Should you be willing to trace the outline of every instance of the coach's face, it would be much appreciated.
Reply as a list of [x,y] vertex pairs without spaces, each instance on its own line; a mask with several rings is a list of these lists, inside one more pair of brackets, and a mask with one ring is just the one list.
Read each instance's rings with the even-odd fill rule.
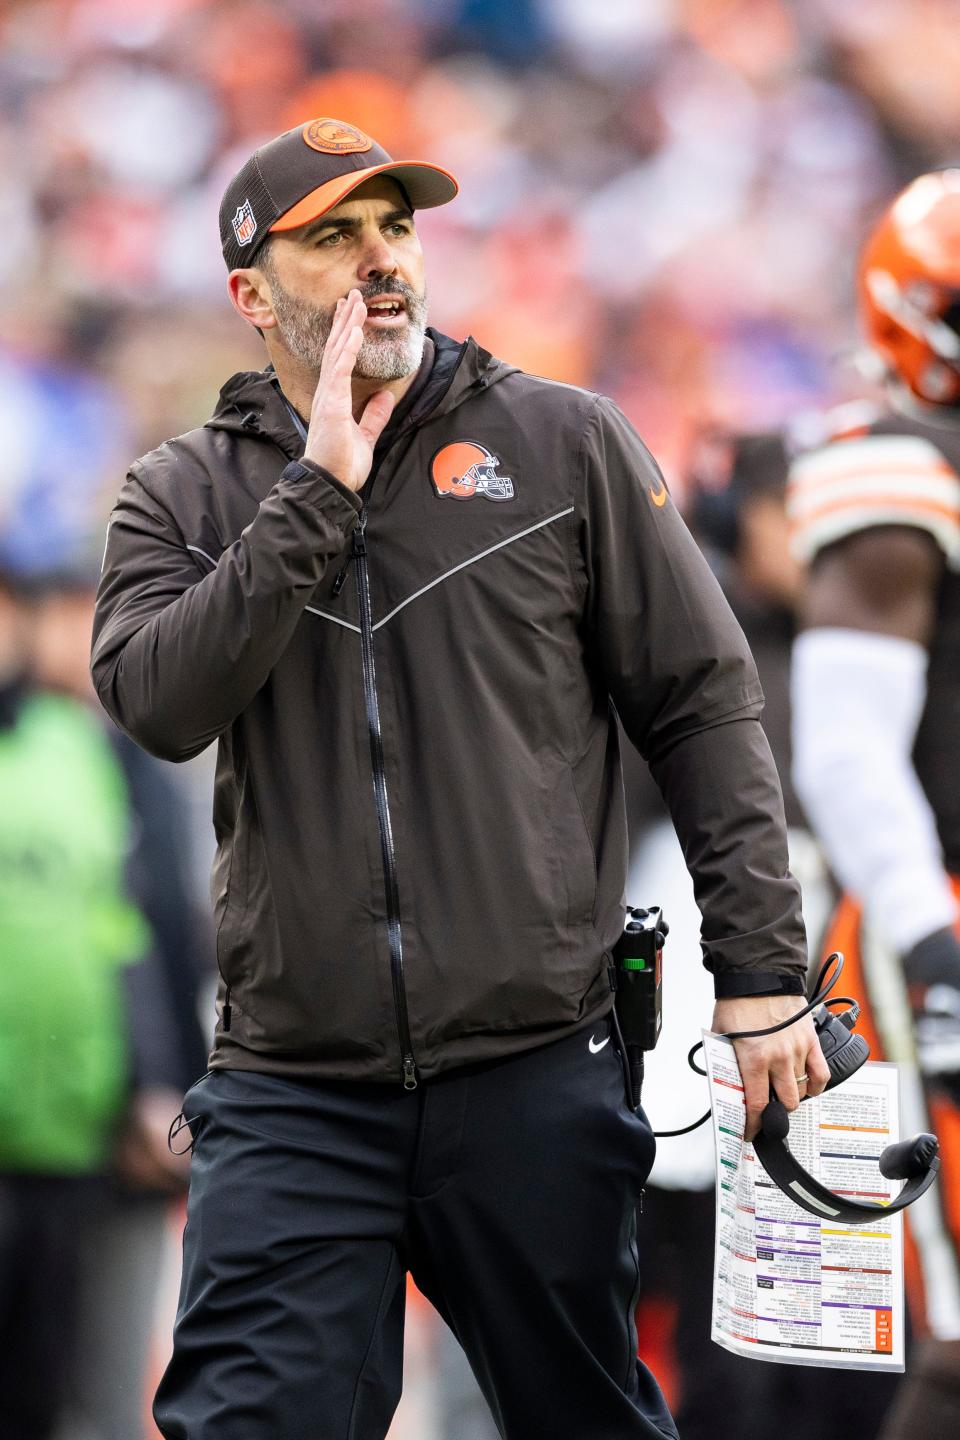
[[275,233],[259,266],[259,293],[265,309],[257,322],[270,339],[311,370],[318,373],[337,301],[358,288],[368,312],[354,376],[379,381],[399,380],[417,370],[421,360],[426,321],[423,256],[412,213],[399,185],[387,177],[375,177],[361,186],[330,212],[294,231]]

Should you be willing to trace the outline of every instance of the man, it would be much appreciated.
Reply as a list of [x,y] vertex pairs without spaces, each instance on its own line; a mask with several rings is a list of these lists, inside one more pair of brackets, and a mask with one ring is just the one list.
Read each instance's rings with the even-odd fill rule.
[[[127,1063],[123,1115],[111,1128],[111,1162],[101,1175],[89,1218],[79,1235],[75,1346],[58,1345],[58,1353],[71,1369],[55,1440],[82,1435],[88,1440],[126,1440],[142,1430],[143,1398],[151,1360],[157,1298],[167,1246],[172,1207],[185,1189],[190,1157],[172,1154],[167,1138],[184,1090],[200,1071],[207,1047],[197,1008],[203,946],[187,882],[185,803],[169,766],[151,757],[117,730],[94,701],[88,658],[97,571],[78,556],[62,554],[57,565],[32,570],[24,580],[31,683],[37,693],[79,705],[105,740],[123,802],[125,824],[121,833],[125,890],[147,925],[150,947],[139,963],[124,965],[117,978],[122,990]],[[91,819],[84,812],[75,841],[81,850],[89,847]],[[72,986],[60,985],[72,1020],[77,1004]],[[20,783],[33,791],[37,779],[25,770]],[[49,1283],[42,1302],[49,1308]],[[62,776],[57,787],[69,794]]]
[[145,1165],[154,1155],[143,1132],[148,1096],[137,1019],[124,1002],[132,986],[141,994],[156,972],[144,916],[131,900],[124,878],[130,813],[123,772],[97,713],[55,685],[53,660],[58,641],[43,632],[48,598],[3,555],[0,565],[0,1135],[0,1386],[5,1440],[51,1440],[63,1419],[82,1330],[85,1258],[97,1238],[118,1131],[125,1128],[129,1152]]
[[[816,1413],[817,1440],[876,1440],[901,1376],[790,1365],[759,1365],[711,1343],[709,1324],[713,1277],[715,1151],[709,1126],[681,1140],[666,1140],[659,1146],[644,1201],[644,1238],[652,1306],[638,1317],[641,1333],[663,1317],[653,1307],[666,1301],[675,1317],[672,1338],[679,1392],[674,1415],[684,1440],[792,1440],[807,1440],[811,1412]],[[782,784],[792,870],[802,885],[808,943],[816,953],[833,906],[836,890],[791,783],[790,719],[789,706],[791,654],[803,568],[791,553],[786,501],[790,456],[796,442],[792,432],[729,433],[710,428],[694,447],[684,490],[690,527],[705,552],[750,646],[765,693],[764,725]],[[639,843],[632,853],[631,878],[634,892],[655,895],[670,918],[670,954],[679,955],[696,942],[700,921],[675,837],[660,808],[644,817],[640,760],[623,755],[630,823]],[[688,1018],[668,1004],[659,1045],[648,1059],[646,1084],[652,1097],[651,1118],[659,1130],[680,1126],[696,1115],[700,1094],[686,1060],[690,1042]],[[693,976],[686,1004],[707,1003]],[[727,1401],[718,1414],[717,1394]]]
[[[196,1139],[176,1348],[155,1404],[166,1437],[381,1440],[399,1395],[404,1270],[409,1269],[464,1345],[504,1436],[609,1439],[676,1434],[653,1378],[635,1358],[636,1203],[654,1151],[645,1117],[628,1109],[607,1019],[613,1000],[611,950],[622,928],[625,840],[613,704],[665,790],[695,875],[720,1028],[763,1028],[801,1008],[804,955],[796,888],[788,875],[779,786],[757,719],[762,699],[747,648],[645,449],[610,401],[526,376],[477,347],[425,330],[423,260],[412,211],[454,199],[456,182],[432,165],[396,162],[356,128],[324,117],[261,146],[226,189],[220,227],[234,308],[263,334],[272,366],[228,381],[212,422],[135,463],[110,522],[92,666],[99,695],[119,724],[156,753],[183,760],[218,738],[216,903],[223,988],[211,1072],[184,1102]],[[827,1077],[809,1019],[741,1047],[749,1125],[755,1128],[772,1083],[790,1107]]]
[[810,567],[793,669],[795,782],[846,892],[826,942],[848,957],[843,986],[864,1003],[863,1028],[875,1057],[898,1059],[903,1065],[906,1128],[936,1130],[942,1146],[941,1184],[909,1214],[908,1272],[916,1327],[932,1339],[917,1351],[884,1437],[956,1433],[960,1422],[960,1121],[960,764],[957,753],[960,671],[960,171],[920,176],[885,212],[866,244],[859,267],[860,306],[868,335],[892,376],[890,410],[850,429],[794,464],[790,500],[797,552]]

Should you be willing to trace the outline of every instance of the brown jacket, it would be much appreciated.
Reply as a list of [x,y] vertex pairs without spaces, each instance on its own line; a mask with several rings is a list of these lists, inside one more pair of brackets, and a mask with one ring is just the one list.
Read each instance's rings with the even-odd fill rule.
[[662,786],[682,837],[704,915],[705,962],[731,994],[804,971],[797,889],[789,875],[777,778],[758,722],[763,697],[743,637],[640,440],[611,401],[536,378],[431,332],[436,349],[429,379],[384,436],[360,498],[317,467],[298,463],[303,441],[270,372],[237,375],[225,386],[213,420],[134,463],[111,519],[94,630],[93,673],[100,698],[118,724],[154,754],[181,761],[219,740],[214,816],[219,851],[213,874],[222,1004],[212,1064],[301,1075],[414,1082],[453,1066],[532,1048],[594,1021],[612,1004],[607,964],[623,920],[626,831],[613,705]]

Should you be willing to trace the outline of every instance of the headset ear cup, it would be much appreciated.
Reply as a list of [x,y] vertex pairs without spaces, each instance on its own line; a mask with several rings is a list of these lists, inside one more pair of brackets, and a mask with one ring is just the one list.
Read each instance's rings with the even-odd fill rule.
[[922,1133],[910,1139],[889,1146],[882,1152],[879,1162],[880,1171],[887,1179],[909,1180],[920,1176],[926,1172],[939,1149],[937,1137],[929,1133]]
[[827,1090],[847,1079],[866,1062],[870,1054],[869,1046],[864,1037],[858,1034],[850,1034],[849,1039],[829,1060],[831,1075]]
[[761,1128],[764,1136],[772,1140],[784,1141],[789,1133],[789,1118],[785,1106],[778,1098],[772,1098],[763,1111],[761,1117]]

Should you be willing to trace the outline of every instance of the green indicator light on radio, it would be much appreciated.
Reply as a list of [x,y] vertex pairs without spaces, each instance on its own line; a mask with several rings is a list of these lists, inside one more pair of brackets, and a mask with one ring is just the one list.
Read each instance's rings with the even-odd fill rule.
[[622,963],[624,969],[631,970],[645,970],[647,967],[645,959],[633,957],[635,958],[625,958]]

